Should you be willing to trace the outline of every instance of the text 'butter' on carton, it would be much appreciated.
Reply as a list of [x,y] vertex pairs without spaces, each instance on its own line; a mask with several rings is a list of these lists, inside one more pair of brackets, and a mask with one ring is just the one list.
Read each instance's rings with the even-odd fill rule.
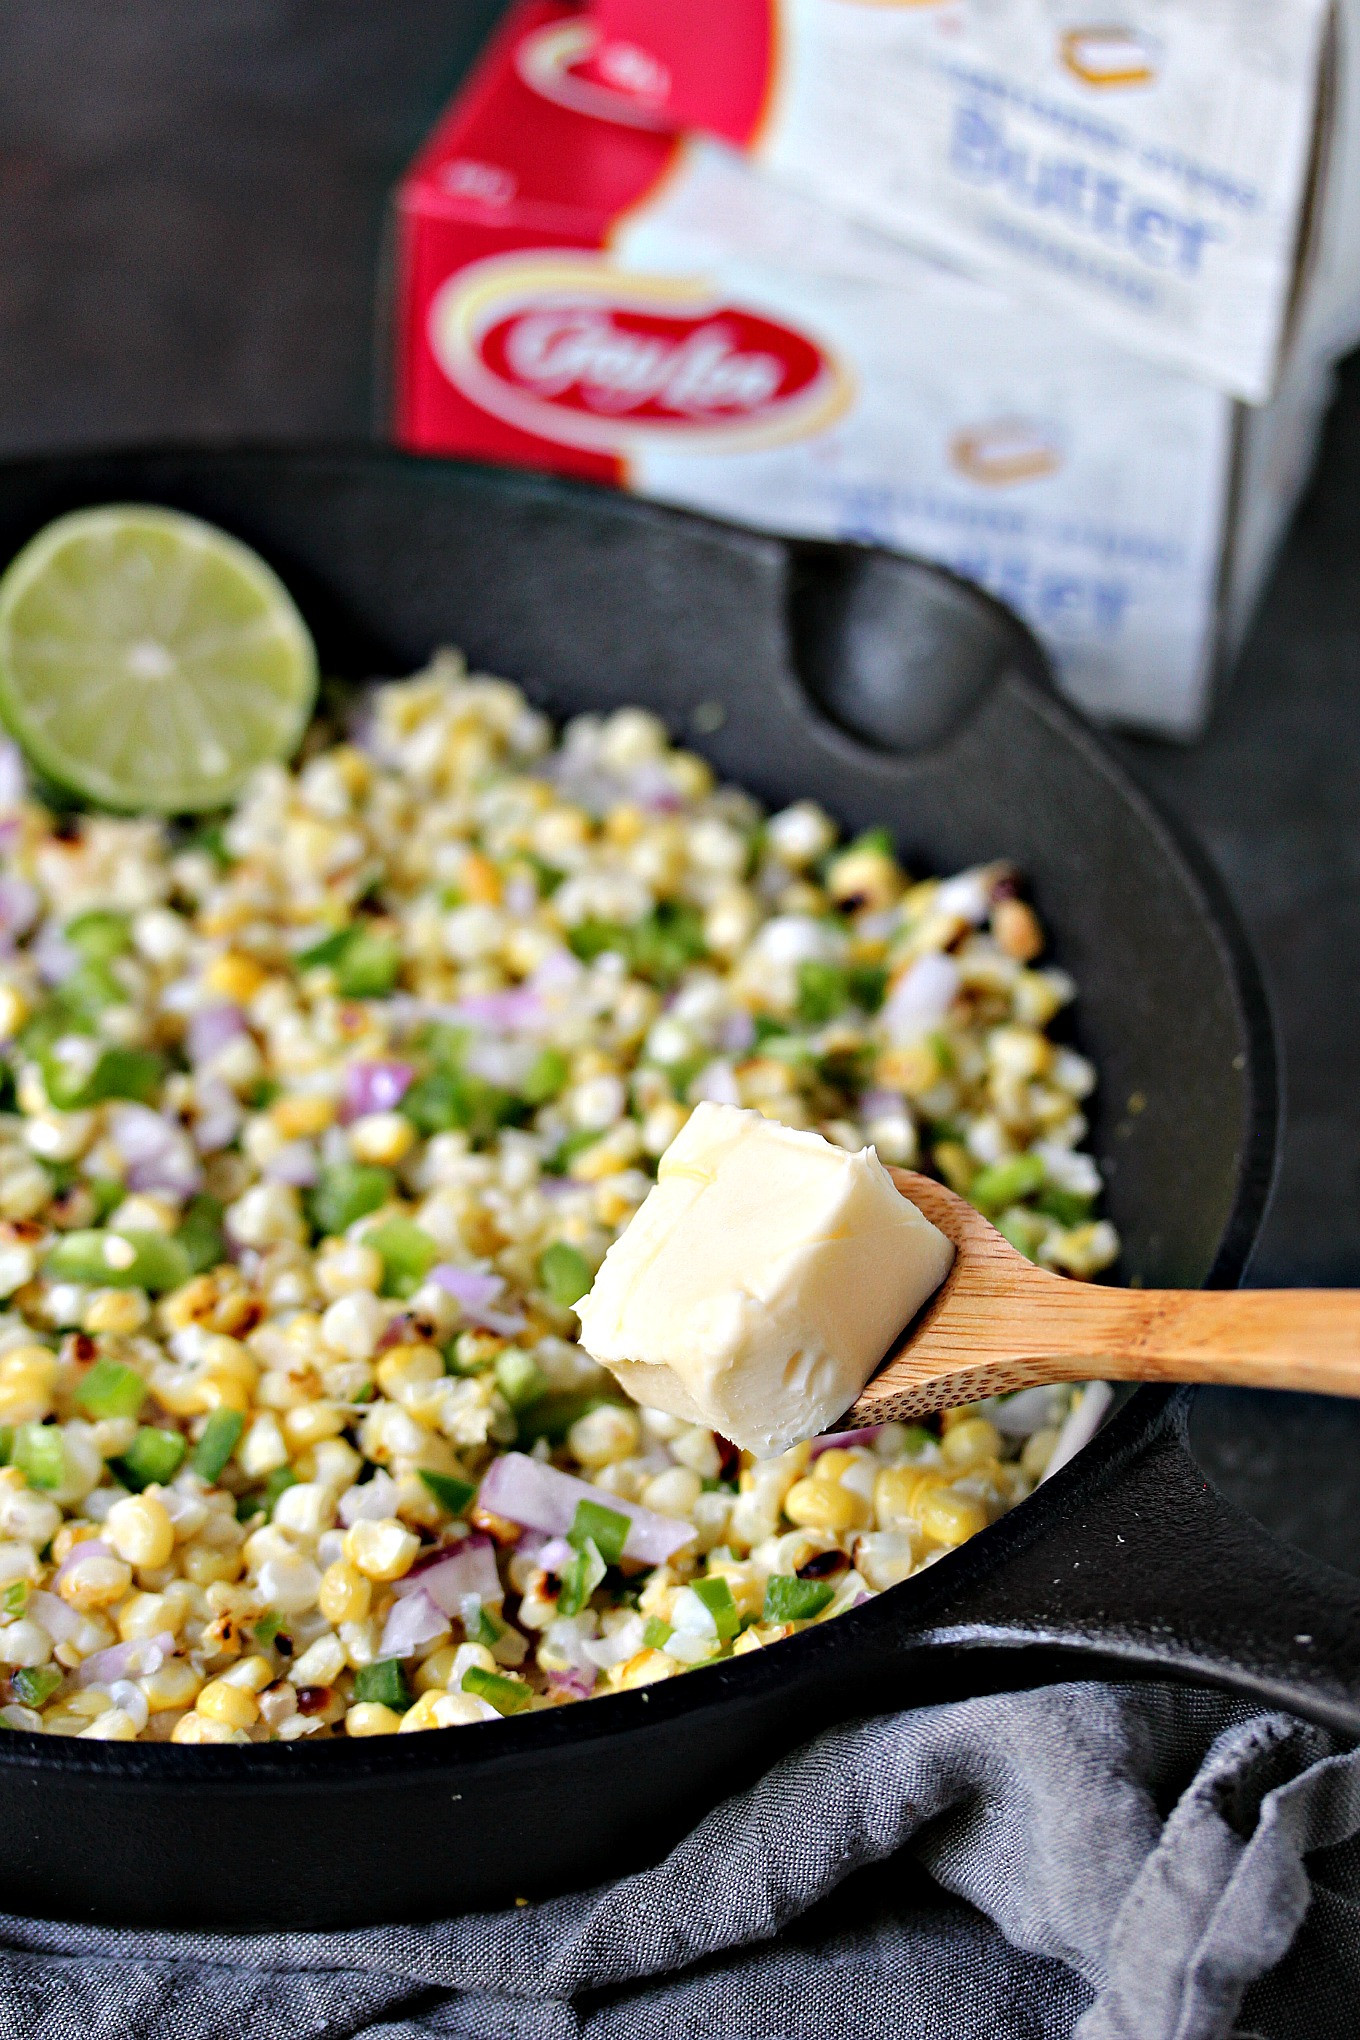
[[[940,562],[989,588],[1031,623],[1072,697],[1100,716],[1187,736],[1201,726],[1216,660],[1243,624],[1307,465],[1327,382],[1311,360],[1271,407],[1251,412],[1210,386],[1126,353],[1040,305],[1019,301],[843,217],[714,143],[678,141],[592,66],[597,42],[590,21],[551,0],[530,0],[511,15],[399,189],[395,217],[394,428],[406,448],[559,470],[779,533],[879,543]],[[1250,527],[1237,515],[1243,475],[1252,477]]]
[[1012,290],[1059,307],[1123,346],[1258,403],[1280,382],[1287,335],[1311,261],[1311,238],[1326,205],[1344,203],[1335,129],[1337,37],[1360,32],[1356,0],[1335,14],[1329,0],[1116,0],[839,0],[596,0],[596,72],[653,117],[720,135],[750,153],[764,168],[880,229],[931,249]]

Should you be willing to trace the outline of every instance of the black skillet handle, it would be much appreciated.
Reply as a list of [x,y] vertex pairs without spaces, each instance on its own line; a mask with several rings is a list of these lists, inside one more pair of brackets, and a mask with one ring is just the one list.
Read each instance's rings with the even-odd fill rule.
[[806,541],[789,544],[791,650],[804,688],[830,720],[875,749],[899,757],[933,749],[966,723],[1005,672],[1019,670],[1049,688],[1053,675],[1037,642],[1013,614],[976,587],[938,567],[873,548]]
[[958,1552],[960,1578],[939,1580],[938,1622],[927,1619],[922,1640],[974,1648],[1032,1648],[1139,1671],[1178,1675],[1225,1685],[1349,1734],[1360,1734],[1360,1588],[1354,1580],[1278,1541],[1214,1489],[1188,1450],[1189,1390],[1143,1391],[1083,1453],[973,1547]]

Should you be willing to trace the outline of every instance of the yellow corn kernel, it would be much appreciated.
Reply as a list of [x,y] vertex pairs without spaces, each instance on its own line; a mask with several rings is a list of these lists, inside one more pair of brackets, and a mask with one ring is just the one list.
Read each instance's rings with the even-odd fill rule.
[[389,1582],[402,1577],[409,1569],[420,1548],[420,1539],[395,1518],[357,1521],[345,1534],[343,1548],[345,1558],[370,1580]]
[[396,1110],[370,1113],[354,1121],[348,1129],[350,1150],[358,1162],[394,1167],[408,1156],[417,1139],[416,1129],[409,1119]]
[[248,1003],[261,989],[270,975],[257,960],[240,952],[227,951],[212,962],[203,976],[205,987],[214,993],[242,1004]]
[[145,1675],[137,1681],[152,1714],[191,1707],[203,1688],[203,1678],[186,1658],[170,1658],[165,1660],[156,1672]]
[[269,1660],[261,1654],[255,1653],[241,1659],[236,1663],[215,1682],[239,1689],[249,1694],[258,1694],[274,1681],[276,1674]]
[[285,1440],[293,1452],[299,1451],[341,1434],[348,1420],[346,1414],[329,1401],[315,1401],[283,1413],[281,1424]]
[[421,1694],[414,1704],[400,1719],[400,1732],[413,1732],[433,1729],[439,1726],[435,1711],[439,1702],[448,1697],[443,1691],[427,1690]]
[[464,859],[459,871],[458,886],[465,899],[472,903],[494,907],[500,905],[502,894],[500,875],[495,865],[483,853],[471,852]]
[[62,1565],[79,1543],[100,1539],[100,1527],[92,1523],[77,1521],[64,1522],[52,1538],[52,1557],[58,1566]]
[[903,875],[894,858],[883,850],[850,848],[833,858],[827,873],[827,890],[837,905],[849,909],[866,908],[875,912],[885,911],[897,901],[903,889]]
[[935,1543],[952,1547],[963,1543],[987,1526],[990,1518],[986,1505],[979,1499],[941,1486],[925,1494],[918,1503],[916,1517],[923,1534]]
[[200,1692],[195,1703],[195,1711],[204,1718],[234,1730],[251,1727],[259,1718],[259,1709],[254,1694],[219,1678],[211,1681]]
[[174,1529],[170,1516],[161,1502],[149,1494],[139,1494],[115,1503],[109,1511],[104,1527],[105,1539],[123,1560],[135,1567],[154,1568],[164,1565],[170,1557],[175,1545]]
[[942,1468],[905,1466],[884,1468],[875,1480],[874,1501],[875,1516],[880,1529],[889,1530],[916,1522],[916,1511],[921,1497],[932,1488],[944,1484],[946,1476]]
[[1057,1427],[1044,1427],[1031,1434],[1024,1445],[1019,1462],[1021,1470],[1028,1479],[1036,1483],[1041,1479],[1046,1470],[1058,1441],[1059,1433]]
[[323,1574],[318,1592],[318,1606],[326,1621],[336,1628],[343,1622],[363,1621],[371,1610],[372,1584],[367,1576],[346,1560],[338,1560],[330,1565]]
[[268,1118],[276,1131],[284,1140],[305,1139],[324,1133],[334,1122],[336,1111],[334,1099],[319,1094],[301,1093],[280,1097],[269,1107]]
[[858,1462],[853,1452],[837,1447],[831,1447],[822,1452],[813,1463],[811,1471],[813,1478],[839,1483],[843,1474]]
[[189,1582],[175,1578],[162,1591],[134,1593],[120,1608],[116,1621],[119,1637],[125,1641],[141,1640],[167,1632],[177,1634],[195,1608],[195,1594]]
[[46,1347],[34,1344],[17,1347],[0,1357],[0,1420],[6,1425],[40,1421],[52,1412],[52,1389],[58,1368],[55,1355]]
[[943,1458],[954,1468],[972,1467],[995,1461],[1000,1457],[1003,1447],[1002,1435],[988,1419],[970,1416],[945,1428],[942,1441]]
[[405,1344],[390,1348],[379,1361],[376,1368],[377,1383],[385,1394],[395,1400],[400,1400],[404,1390],[442,1380],[445,1374],[443,1356],[434,1346],[426,1344]]
[[962,1404],[946,1408],[939,1413],[939,1421],[942,1434],[946,1434],[953,1428],[970,1420],[978,1414],[977,1406],[973,1404]]
[[185,1714],[176,1724],[171,1736],[171,1741],[177,1744],[220,1744],[231,1743],[236,1740],[236,1731],[227,1724],[210,1719],[195,1712]]
[[789,1521],[801,1527],[840,1532],[868,1527],[871,1517],[870,1505],[863,1497],[831,1481],[815,1477],[802,1478],[792,1486],[784,1500],[784,1512]]
[[183,1575],[196,1586],[205,1588],[217,1582],[231,1582],[239,1578],[244,1568],[244,1561],[239,1551],[230,1551],[194,1541],[181,1550],[179,1561]]
[[206,1273],[196,1276],[176,1290],[163,1297],[159,1306],[159,1317],[168,1331],[180,1330],[208,1316],[217,1304],[219,1295],[218,1284],[214,1276]]
[[346,1735],[358,1737],[394,1734],[401,1728],[402,1715],[381,1703],[367,1702],[351,1706],[345,1716]]
[[629,1690],[657,1682],[675,1675],[681,1667],[663,1652],[651,1649],[646,1649],[637,1653],[622,1665],[611,1669],[609,1676],[615,1689]]
[[1043,930],[1037,916],[1028,904],[1014,899],[1004,899],[996,904],[991,915],[992,932],[1000,948],[1009,956],[1022,963],[1031,963],[1044,949]]
[[79,1612],[86,1613],[109,1606],[121,1600],[132,1584],[132,1569],[120,1559],[95,1556],[88,1558],[77,1558],[59,1581],[56,1591],[66,1603]]
[[111,1289],[96,1292],[85,1310],[81,1321],[83,1330],[91,1334],[106,1334],[129,1335],[138,1332],[149,1317],[149,1305],[143,1292],[138,1289]]
[[11,984],[0,985],[0,1038],[9,1039],[22,1027],[29,1014],[28,1004],[22,994]]
[[453,1673],[458,1646],[447,1645],[435,1652],[420,1665],[415,1674],[413,1682],[418,1694],[423,1694],[445,1690]]

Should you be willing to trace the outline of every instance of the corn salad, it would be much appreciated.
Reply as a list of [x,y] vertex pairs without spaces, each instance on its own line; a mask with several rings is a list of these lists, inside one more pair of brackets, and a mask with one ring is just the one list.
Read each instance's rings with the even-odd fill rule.
[[1094,1071],[1047,1029],[1073,995],[1007,865],[912,880],[878,832],[847,844],[811,801],[768,815],[636,708],[552,728],[516,689],[442,654],[423,675],[373,690],[346,734],[319,721],[295,769],[264,768],[234,813],[207,829],[54,811],[32,795],[14,752],[0,753],[0,1725],[17,1732],[206,1744],[437,1729],[647,1684],[829,1619],[928,1565],[1028,1494],[1050,1458],[1072,1394],[1046,1390],[749,1461],[719,1436],[631,1404],[575,1342],[575,1305],[696,1100],[724,1100],[945,1177],[1042,1265],[1090,1278],[1117,1256],[1081,1111]]

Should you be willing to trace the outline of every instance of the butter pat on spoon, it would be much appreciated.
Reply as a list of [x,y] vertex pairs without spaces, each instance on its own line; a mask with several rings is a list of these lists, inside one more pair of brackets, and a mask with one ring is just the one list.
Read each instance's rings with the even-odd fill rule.
[[712,1429],[760,1457],[778,1453],[845,1416],[858,1425],[906,1418],[1030,1386],[1091,1378],[1236,1384],[1360,1396],[1360,1292],[1166,1291],[1096,1287],[1039,1269],[1018,1252],[967,1201],[926,1176],[881,1165],[871,1148],[855,1154],[735,1107],[701,1103],[662,1159],[656,1185],[608,1255],[579,1307],[582,1345],[641,1403]]

